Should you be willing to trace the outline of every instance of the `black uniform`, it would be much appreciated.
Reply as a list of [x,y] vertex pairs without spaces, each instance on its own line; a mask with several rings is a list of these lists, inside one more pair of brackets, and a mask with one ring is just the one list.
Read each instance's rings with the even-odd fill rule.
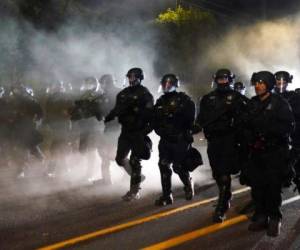
[[240,168],[239,164],[238,147],[237,148],[238,124],[239,116],[246,104],[243,96],[239,93],[233,90],[229,86],[225,88],[218,88],[203,97],[200,103],[200,112],[197,118],[197,123],[203,128],[205,136],[207,140],[207,152],[213,176],[217,183],[219,190],[219,200],[214,219],[216,221],[223,221],[216,218],[223,218],[225,213],[229,206],[229,201],[231,197],[231,174],[237,174]]
[[45,105],[45,123],[49,129],[51,136],[50,141],[51,141],[49,149],[52,157],[51,161],[49,165],[48,174],[50,177],[57,170],[56,167],[57,162],[55,160],[58,154],[62,154],[66,153],[68,149],[71,150],[72,125],[70,120],[69,111],[73,104],[71,98],[64,92],[57,91],[50,94],[47,99]]
[[[107,185],[112,183],[109,170],[110,162],[115,160],[115,153],[117,141],[116,139],[118,134],[120,130],[120,126],[117,121],[113,121],[113,122],[105,124],[104,131],[102,132],[98,147],[98,152],[102,160],[102,175]],[[105,90],[101,97],[101,111],[104,117],[108,114],[112,107],[114,107],[116,103],[116,99],[117,95],[121,90],[113,85],[108,87],[102,90]]]
[[190,194],[192,187],[190,175],[187,169],[183,167],[183,162],[187,156],[187,153],[193,140],[191,133],[191,129],[195,118],[195,104],[185,93],[173,91],[175,92],[166,93],[159,98],[154,106],[153,127],[156,133],[161,137],[158,148],[159,148],[159,165],[161,176],[162,189],[163,193],[162,199],[171,196],[171,177],[172,173],[171,164],[174,172],[178,174],[185,187],[185,191],[189,194],[185,197],[190,200],[194,194]]
[[258,96],[253,97],[249,104],[249,112],[250,116],[247,122],[247,126],[251,129],[252,139],[250,142],[250,160],[247,169],[247,177],[252,190],[252,197],[255,203],[255,212],[254,219],[265,215],[271,219],[279,220],[282,216],[280,211],[281,201],[281,193],[282,185],[288,175],[289,176],[290,171],[288,167],[288,149],[289,136],[293,130],[294,126],[294,118],[289,105],[283,98],[276,94],[272,94],[263,101],[261,101]]
[[118,146],[116,158],[117,164],[121,166],[127,166],[127,156],[131,150],[129,164],[132,170],[130,186],[130,191],[135,194],[140,189],[141,177],[141,159],[150,157],[147,147],[146,142],[150,138],[147,138],[147,134],[151,132],[150,119],[151,121],[151,113],[153,109],[153,97],[147,88],[139,84],[137,85],[128,87],[122,90],[117,96],[116,105],[106,118],[106,122],[110,121],[117,117],[119,122],[122,126],[121,133],[118,140]]
[[285,99],[287,100],[291,107],[295,120],[295,129],[291,136],[292,142],[292,154],[291,159],[294,160],[298,160],[296,164],[294,166],[297,176],[300,177],[300,160],[299,162],[300,154],[300,94],[299,94],[294,91],[285,91],[285,92],[278,94],[280,95]]
[[[73,122],[77,121],[79,129],[79,151],[82,153],[88,153],[98,148],[101,132],[102,134],[101,127],[99,122],[103,117],[101,107],[103,101],[101,93],[95,90],[87,90],[79,99],[75,101],[75,106],[71,111],[71,119]],[[93,180],[94,170],[94,164],[93,159],[94,159],[91,155],[88,159],[88,168],[86,176],[89,180]]]
[[[17,93],[12,92],[7,98],[7,104],[8,110],[7,115],[7,119],[10,123],[11,133],[11,139],[13,143],[18,155],[21,154],[21,157],[16,157],[20,164],[26,164],[18,167],[25,167],[28,160],[28,156],[27,152],[35,156],[38,160],[43,160],[44,156],[41,151],[38,145],[42,142],[43,138],[37,129],[34,120],[40,120],[43,116],[43,112],[41,106],[27,93],[20,88]],[[24,171],[24,168],[21,170]]]

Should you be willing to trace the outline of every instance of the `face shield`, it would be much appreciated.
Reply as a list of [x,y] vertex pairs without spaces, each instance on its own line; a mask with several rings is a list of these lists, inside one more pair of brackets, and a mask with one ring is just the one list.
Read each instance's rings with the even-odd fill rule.
[[161,84],[161,89],[163,93],[170,93],[176,91],[177,85],[176,87],[174,81],[170,78],[166,78]]
[[99,80],[93,79],[87,79],[80,88],[81,93],[82,92],[89,91],[99,92],[101,90],[100,85],[98,81]]
[[275,90],[277,93],[282,93],[286,92],[288,84],[286,80],[282,77],[280,79],[276,79],[276,83]]
[[240,87],[236,88],[235,87],[235,91],[239,92],[240,94],[245,95],[246,91],[246,90],[245,86],[244,88]]
[[227,90],[228,88],[232,88],[233,82],[233,80],[231,83],[228,77],[227,76],[221,77],[222,76],[215,78],[215,80],[213,82],[213,88],[216,84],[216,87],[220,90]]
[[140,78],[137,77],[135,73],[130,73],[132,74],[128,74],[125,80],[123,85],[125,86],[123,87],[130,86],[128,87],[133,87],[141,84],[141,82]]

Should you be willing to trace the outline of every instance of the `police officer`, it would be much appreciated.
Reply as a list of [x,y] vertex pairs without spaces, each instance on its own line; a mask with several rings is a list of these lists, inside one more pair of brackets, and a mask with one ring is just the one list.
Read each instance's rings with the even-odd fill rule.
[[98,148],[98,144],[102,130],[99,121],[103,118],[101,110],[102,94],[101,88],[97,78],[93,77],[87,77],[81,87],[81,96],[75,101],[75,105],[71,111],[71,120],[78,123],[79,131],[79,153],[85,154],[87,167],[86,178],[89,183],[94,183],[95,179],[95,154]]
[[286,99],[290,105],[295,119],[295,126],[296,124],[295,130],[291,136],[292,142],[292,147],[291,154],[290,158],[293,166],[296,172],[296,176],[295,180],[299,182],[300,182],[300,160],[299,162],[300,156],[300,95],[295,91],[289,91],[287,90],[288,84],[292,83],[293,77],[289,72],[285,71],[279,71],[275,73],[276,84],[274,89],[275,93],[276,93]]
[[57,170],[58,172],[57,166],[61,161],[65,165],[67,164],[64,158],[64,153],[68,152],[70,148],[71,138],[71,132],[72,128],[69,114],[69,110],[72,106],[72,100],[68,94],[66,90],[66,84],[62,81],[58,81],[53,84],[49,90],[46,101],[45,106],[45,123],[49,129],[51,135],[49,148],[51,157],[48,167],[48,177],[55,177]]
[[[102,174],[105,184],[112,184],[111,176],[109,171],[110,161],[114,161],[115,155],[116,145],[117,141],[114,140],[117,138],[117,134],[120,130],[120,124],[116,121],[112,121],[114,122],[106,123],[103,132],[101,135],[100,144],[98,147],[99,156],[100,154],[102,161]],[[103,116],[107,116],[111,108],[115,106],[117,94],[120,92],[120,89],[115,86],[114,80],[112,74],[104,74],[99,78],[99,82],[102,90],[103,91],[102,98],[101,108]]]
[[32,92],[27,89],[22,83],[17,83],[12,85],[12,86],[7,97],[8,113],[8,121],[10,122],[12,139],[14,146],[15,151],[18,156],[15,160],[17,161],[20,169],[18,177],[25,177],[26,171],[28,166],[29,156],[31,155],[41,161],[45,160],[44,159],[44,155],[39,147],[39,145],[43,140],[42,136],[36,128],[36,122],[40,121],[43,116],[43,112],[41,106],[37,103],[33,97]]
[[238,158],[238,151],[236,138],[237,130],[237,123],[239,115],[245,106],[242,95],[238,92],[233,90],[231,87],[235,77],[229,69],[219,69],[213,77],[214,84],[216,84],[216,89],[203,97],[200,103],[199,114],[197,118],[197,123],[203,128],[205,136],[207,140],[207,149],[210,165],[212,169],[213,178],[215,179],[219,189],[219,198],[213,217],[213,222],[223,222],[226,211],[230,208],[231,190],[231,175],[238,173],[239,169]]
[[133,68],[128,71],[126,76],[129,82],[129,86],[122,90],[117,96],[116,105],[105,118],[105,122],[108,122],[117,117],[119,122],[122,126],[120,135],[118,141],[118,146],[116,158],[117,164],[121,166],[128,166],[128,161],[127,156],[131,150],[129,165],[132,170],[130,184],[130,189],[123,198],[125,201],[129,201],[140,198],[140,184],[142,180],[141,169],[141,159],[150,159],[150,153],[149,148],[151,145],[150,138],[146,135],[152,131],[150,123],[153,106],[153,97],[147,88],[141,84],[144,78],[142,69],[138,68]]
[[233,86],[234,86],[234,90],[238,92],[243,95],[247,94],[246,93],[246,88],[243,82],[235,82]]
[[282,186],[286,178],[289,174],[288,163],[288,146],[289,136],[294,127],[294,117],[289,105],[282,97],[272,92],[272,90],[277,83],[273,74],[267,71],[261,71],[252,75],[252,83],[255,87],[256,96],[252,98],[249,104],[249,118],[246,123],[252,134],[252,138],[250,142],[250,157],[247,172],[247,176],[251,189],[252,198],[255,204],[255,212],[248,229],[251,231],[257,231],[267,228],[267,235],[274,237],[279,236],[282,216],[280,209],[282,200],[281,196]]
[[184,186],[185,196],[187,200],[191,200],[194,195],[194,186],[188,170],[184,168],[183,163],[193,140],[191,133],[191,129],[194,122],[195,114],[195,105],[191,98],[183,92],[177,92],[176,90],[178,86],[178,78],[173,74],[165,74],[161,80],[161,88],[164,93],[157,101],[154,107],[153,126],[156,133],[160,136],[159,149],[159,167],[161,175],[162,192],[162,196],[156,201],[156,205],[163,206],[174,203],[171,188],[172,167],[174,172],[178,174]]

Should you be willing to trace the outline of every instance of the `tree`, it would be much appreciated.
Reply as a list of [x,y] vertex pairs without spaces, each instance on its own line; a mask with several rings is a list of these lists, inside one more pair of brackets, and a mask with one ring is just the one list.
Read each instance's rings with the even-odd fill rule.
[[[185,8],[179,5],[175,10],[171,9],[168,9],[164,12],[159,14],[155,21],[160,33],[157,45],[160,56],[156,64],[158,73],[161,74],[165,73],[166,71],[175,73],[184,72],[180,77],[189,82],[197,82],[199,75],[197,71],[197,67],[199,56],[206,46],[208,40],[214,33],[213,31],[216,24],[216,18],[209,12],[194,8]],[[162,70],[165,72],[158,72]]]

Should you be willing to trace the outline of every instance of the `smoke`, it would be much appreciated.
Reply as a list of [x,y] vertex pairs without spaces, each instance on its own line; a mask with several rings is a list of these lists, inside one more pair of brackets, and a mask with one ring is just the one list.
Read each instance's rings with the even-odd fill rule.
[[133,36],[132,40],[123,40],[121,34],[96,32],[80,30],[75,31],[66,27],[66,31],[60,31],[64,34],[59,37],[43,34],[38,34],[30,43],[32,53],[36,67],[28,74],[36,76],[40,79],[60,79],[65,80],[82,79],[87,76],[91,76],[100,77],[102,74],[109,73],[113,74],[121,85],[129,68],[136,67],[141,67],[145,72],[146,80],[151,82],[154,75],[153,66],[153,62],[155,54],[149,44],[144,44],[136,42]]
[[243,80],[248,83],[253,72],[264,70],[268,70],[274,72],[281,70],[286,70],[294,75],[294,82],[291,87],[294,88],[300,87],[300,82],[299,70],[300,66],[299,49],[300,35],[299,31],[300,17],[294,16],[295,17],[284,18],[279,20],[259,22],[242,27],[236,26],[231,29],[228,33],[222,35],[220,39],[212,44],[205,57],[209,64],[218,67],[227,67],[232,69],[236,73],[239,80]]

